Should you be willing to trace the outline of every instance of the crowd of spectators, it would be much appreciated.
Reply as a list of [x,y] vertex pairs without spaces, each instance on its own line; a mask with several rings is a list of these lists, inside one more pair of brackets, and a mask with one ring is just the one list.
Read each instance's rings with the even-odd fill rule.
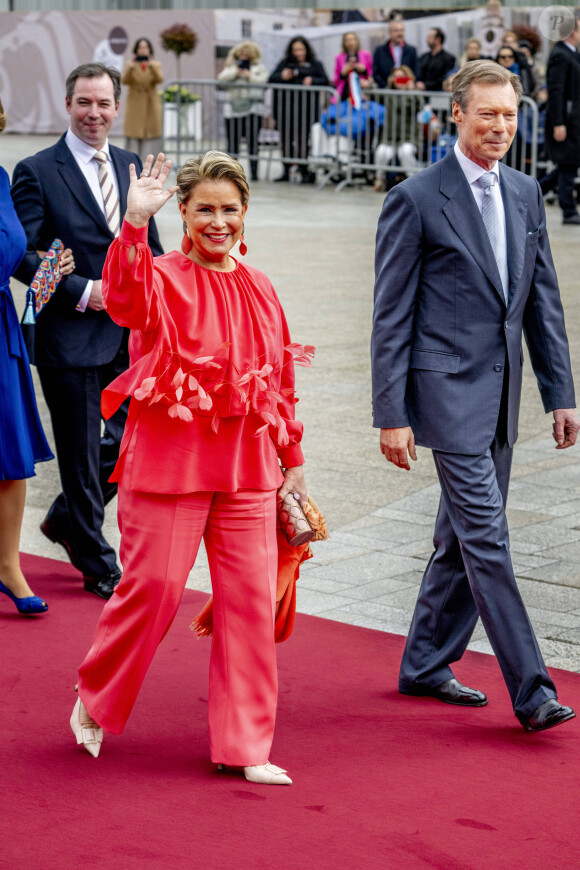
[[[301,35],[292,38],[275,70],[269,75],[261,62],[259,46],[247,42],[233,48],[219,77],[222,82],[248,83],[266,81],[291,88],[274,90],[270,107],[264,107],[264,91],[248,89],[232,91],[224,107],[229,152],[238,155],[242,138],[246,139],[249,153],[256,156],[259,132],[266,112],[270,111],[271,125],[277,129],[283,160],[283,173],[276,181],[300,180],[304,183],[313,183],[318,159],[326,153],[343,158],[353,152],[352,138],[358,139],[360,163],[375,165],[375,188],[384,191],[389,179],[397,181],[423,161],[444,155],[454,137],[449,135],[448,112],[440,106],[429,113],[433,92],[452,93],[453,76],[462,65],[480,59],[491,59],[520,77],[525,96],[538,104],[538,131],[532,143],[531,112],[520,117],[521,129],[514,146],[518,168],[530,165],[531,148],[535,147],[540,176],[548,163],[544,129],[550,91],[550,77],[537,54],[541,41],[533,31],[505,31],[499,50],[492,57],[486,55],[479,40],[473,36],[466,42],[459,58],[445,49],[446,33],[439,27],[430,28],[426,37],[426,51],[422,52],[405,40],[405,21],[396,13],[388,23],[388,39],[372,53],[363,49],[356,31],[344,34],[340,52],[335,56],[332,79],[308,40]],[[337,90],[330,109],[325,109],[318,86],[331,86]],[[408,105],[399,97],[394,100],[379,92],[384,90],[410,91]],[[425,146],[423,138],[435,145],[439,132],[445,141],[436,153]],[[258,177],[258,161],[254,157],[250,163],[252,178]],[[399,172],[387,173],[387,164],[396,165]],[[352,116],[362,111],[362,120],[352,123]],[[350,139],[345,132],[347,115],[350,123]]]

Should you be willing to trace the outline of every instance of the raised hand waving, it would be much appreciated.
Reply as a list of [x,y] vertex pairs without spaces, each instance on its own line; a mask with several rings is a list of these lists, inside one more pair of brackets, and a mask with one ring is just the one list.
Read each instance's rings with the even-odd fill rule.
[[129,168],[130,176],[130,184],[127,196],[127,207],[125,218],[134,226],[138,227],[146,225],[151,217],[157,213],[174,194],[178,189],[177,185],[164,189],[172,164],[171,160],[165,160],[164,153],[159,153],[155,161],[152,154],[148,155],[141,173],[137,178],[135,165],[131,164]]

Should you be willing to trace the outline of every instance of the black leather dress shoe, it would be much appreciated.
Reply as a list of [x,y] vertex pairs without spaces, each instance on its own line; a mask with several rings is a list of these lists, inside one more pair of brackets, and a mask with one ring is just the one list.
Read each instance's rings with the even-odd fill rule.
[[525,730],[531,732],[543,731],[556,726],[575,717],[575,712],[571,707],[563,706],[555,699],[549,699],[538,706],[530,716],[529,718],[520,720]]
[[83,576],[85,591],[91,592],[103,599],[108,600],[112,595],[121,578],[122,574],[121,569],[117,568],[112,571],[98,577],[93,577]]
[[56,543],[64,548],[72,565],[81,571],[75,557],[75,553],[73,545],[67,539],[52,519],[51,519],[50,510],[40,525],[40,530],[51,542]]
[[453,678],[435,687],[431,687],[423,684],[408,684],[403,687],[399,686],[399,692],[406,695],[428,697],[432,697],[443,702],[454,705],[463,706],[478,707],[487,705],[488,700],[485,694],[477,690],[464,686],[457,679]]
[[579,225],[580,223],[580,215],[578,212],[577,214],[566,217],[563,218],[563,224],[570,224]]

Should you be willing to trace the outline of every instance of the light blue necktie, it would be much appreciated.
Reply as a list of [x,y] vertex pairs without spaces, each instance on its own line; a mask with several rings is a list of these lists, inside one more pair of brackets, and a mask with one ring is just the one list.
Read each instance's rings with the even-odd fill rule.
[[494,186],[498,180],[494,172],[486,172],[478,179],[483,189],[482,216],[495,257],[500,275],[504,297],[507,306],[509,287],[509,273],[507,259],[507,244],[500,212],[500,205],[494,193]]

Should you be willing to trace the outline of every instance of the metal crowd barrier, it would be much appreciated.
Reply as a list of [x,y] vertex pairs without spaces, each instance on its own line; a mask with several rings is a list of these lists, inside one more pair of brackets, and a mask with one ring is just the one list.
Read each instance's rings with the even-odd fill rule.
[[[187,158],[211,149],[226,151],[235,157],[266,165],[266,178],[270,177],[271,164],[274,158],[285,167],[301,167],[306,171],[309,161],[309,137],[311,128],[315,124],[335,93],[333,88],[326,86],[300,86],[283,84],[223,82],[199,79],[168,83],[164,91],[177,87],[175,103],[163,102],[163,149],[178,169]],[[195,94],[197,99],[190,101],[189,94]],[[242,138],[246,144],[242,150]]]
[[[368,99],[367,106],[373,105],[374,112],[367,112],[366,121],[349,103],[343,104],[341,123],[335,134],[324,136],[324,153],[319,156],[312,154],[311,160],[323,167],[326,159],[330,164],[322,183],[337,177],[336,166],[342,175],[337,188],[338,193],[345,185],[368,182],[371,178],[384,180],[386,188],[399,178],[421,171],[443,157],[455,143],[457,136],[452,120],[451,95],[443,92],[410,91],[369,89],[365,92]],[[519,110],[518,132],[504,162],[520,171],[536,176],[538,168],[539,114],[536,102],[523,96]]]
[[[321,188],[330,181],[337,182],[337,193],[347,185],[373,183],[378,178],[388,187],[400,177],[419,172],[444,156],[457,140],[451,113],[451,95],[443,92],[367,89],[361,110],[354,110],[349,101],[337,102],[335,89],[329,87],[227,82],[200,79],[168,83],[177,98],[174,102],[163,104],[163,149],[178,169],[188,157],[213,149],[225,151],[246,162],[251,173],[270,179],[272,164],[275,160],[302,179],[312,181],[314,172]],[[537,176],[543,134],[537,104],[523,96],[519,112],[518,132],[504,162],[530,175]]]

